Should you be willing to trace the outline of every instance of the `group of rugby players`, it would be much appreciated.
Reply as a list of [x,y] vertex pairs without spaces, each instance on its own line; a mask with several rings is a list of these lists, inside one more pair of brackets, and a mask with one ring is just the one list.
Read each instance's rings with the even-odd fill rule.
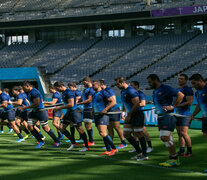
[[[82,94],[77,88],[75,82],[69,82],[68,87],[63,83],[58,81],[49,87],[49,91],[53,94],[51,102],[43,102],[43,98],[39,91],[32,86],[28,81],[24,82],[22,87],[17,86],[13,87],[12,92],[16,100],[12,101],[7,91],[0,91],[0,105],[1,111],[0,115],[1,125],[6,125],[16,133],[19,138],[16,142],[21,142],[25,140],[21,134],[22,129],[26,134],[26,139],[31,133],[39,143],[35,148],[41,148],[44,144],[44,137],[40,130],[40,124],[44,130],[54,141],[54,147],[60,146],[62,138],[66,137],[72,143],[67,150],[69,151],[77,146],[75,135],[75,128],[84,142],[83,147],[80,151],[90,151],[89,146],[94,146],[92,122],[94,121],[98,131],[104,142],[106,151],[100,155],[114,156],[120,149],[127,147],[125,139],[135,148],[131,152],[136,152],[136,156],[130,158],[139,161],[149,160],[147,153],[153,151],[151,140],[145,128],[144,106],[146,105],[146,99],[144,93],[139,90],[139,83],[136,81],[132,81],[129,86],[123,76],[115,79],[116,86],[121,90],[121,98],[123,105],[122,112],[116,102],[116,95],[113,89],[105,85],[103,80],[97,80],[91,81],[90,77],[84,77],[83,82],[85,88]],[[190,107],[192,104],[194,94],[192,88],[187,86],[188,78],[186,74],[180,74],[178,78],[179,89],[175,89],[167,85],[161,83],[158,76],[154,74],[150,74],[147,79],[149,85],[153,90],[153,99],[156,112],[158,116],[158,126],[160,133],[160,138],[169,150],[169,160],[159,165],[170,167],[181,165],[178,156],[191,157],[192,155],[191,140],[188,134],[188,129],[191,122],[198,113],[202,110],[202,130],[207,140],[207,86],[203,78],[200,74],[195,74],[190,77],[192,87],[197,90],[195,94],[198,102],[195,110],[191,116]],[[53,108],[53,125],[57,130],[58,138],[48,124],[48,108]],[[176,127],[178,133],[180,150],[176,153],[176,147],[172,133]],[[122,143],[117,147],[113,144],[114,130],[116,131]],[[123,132],[120,126],[120,119],[124,120],[124,125]],[[63,109],[67,110],[62,119]],[[82,125],[83,120],[87,135]],[[187,146],[187,151],[185,154],[185,143]],[[70,125],[70,132],[66,129]]]

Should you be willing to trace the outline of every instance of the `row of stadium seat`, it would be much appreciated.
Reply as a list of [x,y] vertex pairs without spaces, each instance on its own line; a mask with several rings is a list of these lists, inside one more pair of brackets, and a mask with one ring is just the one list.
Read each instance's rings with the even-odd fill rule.
[[162,4],[158,3],[154,3],[150,6],[146,6],[146,4],[141,0],[128,0],[124,1],[116,0],[93,0],[95,1],[87,0],[84,1],[80,0],[64,0],[66,1],[60,0],[38,0],[34,1],[30,0],[24,1],[26,0],[0,0],[0,21],[12,21],[25,20],[42,19],[66,17],[86,16],[107,14],[122,13],[143,11],[155,9],[162,9],[167,8],[189,6],[194,5],[206,4],[206,0],[183,0],[180,2],[164,3]]
[[[177,77],[169,79],[172,75],[173,76],[201,60],[207,58],[207,34],[187,33],[182,35],[161,35],[152,37],[142,36],[134,38],[123,38],[99,40],[65,41],[49,43],[50,42],[42,42],[23,44],[19,44],[7,46],[0,50],[1,62],[0,68],[23,67],[28,66],[45,67],[46,73],[53,74],[51,78],[52,82],[59,80],[64,82],[73,81],[80,81],[85,76],[92,75],[92,79],[105,79],[109,85],[113,85],[115,77],[122,76],[131,77],[130,80],[138,80],[142,84],[142,88],[147,88],[146,79],[147,75],[154,72],[160,76],[161,80],[168,79],[169,84],[175,83]],[[192,71],[198,72],[202,71],[206,76],[206,60],[194,66],[185,72],[190,73]]]

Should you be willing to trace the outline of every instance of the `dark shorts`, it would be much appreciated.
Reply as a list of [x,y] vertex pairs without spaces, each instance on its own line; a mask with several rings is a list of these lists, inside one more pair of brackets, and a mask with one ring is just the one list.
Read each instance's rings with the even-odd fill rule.
[[202,131],[203,133],[207,133],[207,118],[203,119],[202,120]]
[[48,114],[47,110],[43,110],[45,111],[35,111],[35,112],[33,111],[29,112],[28,117],[28,124],[33,125],[35,125],[39,119],[41,125],[44,126],[46,126],[48,123]]
[[29,111],[24,111],[20,112],[18,117],[19,117],[23,120],[28,121],[28,119]]
[[[109,121],[112,122],[120,121],[121,113],[119,114],[112,114],[108,115],[109,117]],[[112,112],[121,111],[119,110],[121,109],[117,108],[112,111],[109,112]]]
[[2,120],[4,120],[8,119],[8,121],[15,121],[15,112],[13,109],[9,111],[2,112],[1,116]]
[[74,126],[78,126],[78,127],[82,126],[82,114],[80,110],[78,109],[79,110],[69,111],[65,114],[63,118],[62,123],[68,125],[71,123],[73,123]]
[[60,111],[55,112],[57,111],[53,111],[53,118],[56,117],[61,118],[62,114],[63,114],[62,110],[58,110]]
[[163,116],[158,116],[158,126],[159,130],[165,130],[173,132],[176,127],[176,121],[177,121],[175,117],[170,115],[161,115]]
[[104,125],[108,126],[109,124],[109,116],[107,115],[96,115],[94,116],[95,124],[96,126],[100,125]]
[[86,119],[93,120],[94,118],[93,114],[92,113],[92,108],[90,109],[84,109],[83,112],[83,120]]
[[136,111],[134,115],[131,117],[130,121],[125,123],[126,124],[131,124],[131,125],[136,127],[140,127],[144,126],[144,123],[145,119],[143,111],[138,111],[140,110]]
[[178,127],[182,126],[189,127],[189,122],[190,118],[182,117],[176,117],[177,123],[176,121],[176,126],[180,126]]

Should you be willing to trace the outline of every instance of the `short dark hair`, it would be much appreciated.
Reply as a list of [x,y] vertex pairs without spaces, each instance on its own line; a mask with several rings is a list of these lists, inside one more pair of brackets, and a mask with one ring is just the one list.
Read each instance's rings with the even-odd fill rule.
[[11,89],[19,92],[20,92],[21,88],[20,90],[20,86],[15,86]]
[[4,88],[3,91],[7,93],[9,93],[9,89],[8,88]]
[[201,81],[199,80],[204,81],[203,77],[200,75],[200,74],[196,73],[198,74],[194,74],[188,79],[190,80]]
[[89,77],[85,77],[84,76],[83,81],[86,81],[91,82],[91,78]]
[[148,80],[149,78],[153,81],[158,80],[156,81],[160,82],[160,80],[158,76],[159,75],[154,74],[150,74],[147,78]]
[[18,87],[20,88],[18,89],[23,90],[23,87],[21,86]]
[[32,86],[32,84],[28,81],[24,81],[23,84],[23,86]]
[[139,82],[137,81],[131,81],[131,83],[132,83],[139,88]]
[[50,84],[49,86],[49,90],[50,89],[56,90],[55,89],[54,85]]
[[184,80],[188,80],[188,76],[185,74],[179,74],[179,76],[182,76],[186,79]]
[[57,81],[54,83],[54,87],[60,87],[65,86],[63,82],[59,81]]
[[103,79],[99,80],[99,81],[101,85],[105,85],[105,83]]
[[68,86],[72,86],[72,87],[76,88],[76,82],[72,81],[73,82],[70,82],[69,81]]
[[118,81],[120,83],[126,82],[126,78],[124,77],[119,77],[115,78],[115,81]]
[[100,80],[93,80],[93,84],[94,82],[99,84],[100,86],[101,84]]

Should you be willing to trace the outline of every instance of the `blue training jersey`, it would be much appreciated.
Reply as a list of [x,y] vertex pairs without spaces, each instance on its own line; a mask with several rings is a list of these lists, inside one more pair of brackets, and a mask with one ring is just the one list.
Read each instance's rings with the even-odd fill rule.
[[39,98],[40,98],[40,102],[39,106],[38,106],[32,109],[35,109],[33,110],[38,109],[43,109],[44,108],[42,95],[41,94],[36,88],[32,88],[32,89],[28,94],[28,99],[30,102],[30,104],[33,104],[34,103],[34,99]]
[[[164,114],[167,112],[163,110],[163,106],[169,106],[173,104],[173,99],[177,94],[179,91],[167,85],[163,84],[161,84],[161,86],[157,89],[153,91],[153,99],[155,106],[157,115],[158,114]],[[174,110],[170,111],[173,112],[174,112]]]
[[[0,102],[2,105],[3,101],[11,102],[11,100],[10,96],[3,92],[0,94]],[[9,103],[7,106],[8,107],[2,108],[5,110],[3,111],[8,111],[13,108],[12,104]]]
[[25,92],[23,93],[19,93],[22,94],[24,98],[27,98],[27,94]]
[[[91,87],[84,89],[83,94],[83,101],[87,100],[89,97],[89,96],[94,97],[92,96],[96,93],[95,92],[92,87]],[[88,109],[92,108],[92,101],[91,103],[83,104],[84,109]]]
[[111,97],[109,93],[106,91],[102,90],[94,94],[93,99],[93,112],[100,112],[107,106],[108,102],[108,98],[110,98]]
[[58,92],[54,92],[56,93],[53,93],[52,99],[57,99],[56,105],[57,104],[58,104],[62,102],[61,97],[61,96]]
[[[145,101],[146,100],[146,96],[145,95],[142,91],[138,90],[137,92],[139,93],[139,101]],[[144,107],[140,107],[137,109],[142,110],[144,109]]]
[[77,109],[76,99],[75,94],[73,91],[68,88],[62,93],[62,99],[64,103],[64,104],[68,104],[68,100],[71,99],[75,100],[74,101],[74,106],[71,108],[66,109],[69,111]]
[[[105,91],[111,96],[109,97],[114,96],[116,97],[116,95],[113,89],[109,87],[107,87],[103,90]],[[114,105],[110,110],[109,108],[109,112],[112,111],[113,111],[118,108],[120,107],[116,104],[117,105]]]
[[[76,99],[77,97],[81,97],[82,95],[81,91],[77,90],[74,91]],[[82,105],[77,105],[78,108],[82,108]]]
[[197,90],[195,94],[196,97],[201,109],[203,117],[207,118],[207,83],[202,90]]
[[[184,87],[180,89],[177,89],[184,94],[184,97],[181,103],[181,104],[186,102],[187,100],[186,101],[186,96],[193,96],[194,94],[192,88],[191,88],[187,86]],[[182,107],[177,107],[176,109],[176,113],[183,115],[189,116],[190,114],[191,116],[190,106],[184,106]]]
[[[29,105],[24,95],[22,94],[24,93],[20,93],[16,96],[16,100],[17,102],[19,98],[20,99],[22,100],[22,105],[26,106],[30,106]],[[24,110],[26,111],[30,110],[28,109]]]
[[125,90],[121,91],[121,97],[122,103],[123,103],[126,110],[126,112],[130,112],[134,104],[132,103],[132,99],[138,97],[139,97],[139,93],[133,88],[134,87],[128,86]]

